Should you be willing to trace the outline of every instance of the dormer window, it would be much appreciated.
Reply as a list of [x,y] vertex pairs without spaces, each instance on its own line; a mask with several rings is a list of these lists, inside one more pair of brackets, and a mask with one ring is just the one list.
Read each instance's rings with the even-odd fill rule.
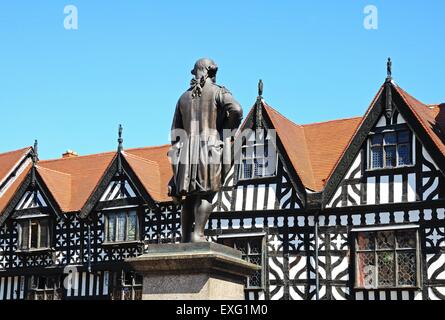
[[379,169],[400,167],[410,165],[412,164],[412,152],[411,148],[412,142],[412,136],[409,130],[399,130],[395,131],[391,131],[372,134],[369,139],[369,169]]
[[42,250],[50,248],[50,223],[48,217],[39,217],[37,218],[22,219],[18,222],[19,228],[19,249],[24,251],[37,250]]
[[268,177],[274,176],[276,174],[277,158],[277,154],[274,145],[270,141],[268,135],[265,139],[261,137],[257,140],[246,139],[241,148],[241,154],[239,176],[239,180],[245,180]]

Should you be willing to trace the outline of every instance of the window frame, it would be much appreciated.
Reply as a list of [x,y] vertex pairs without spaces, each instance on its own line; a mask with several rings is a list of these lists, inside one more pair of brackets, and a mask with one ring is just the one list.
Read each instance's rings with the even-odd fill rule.
[[[350,230],[353,234],[354,266],[354,289],[359,290],[381,290],[404,289],[417,289],[421,288],[421,283],[422,279],[421,274],[421,248],[420,243],[419,226],[406,226],[404,227],[380,228],[370,228],[356,229]],[[399,285],[399,277],[398,273],[399,269],[398,256],[398,252],[412,252],[413,250],[415,254],[415,285]],[[393,252],[394,256],[394,284],[390,286],[380,286],[378,282],[378,252]],[[376,268],[375,273],[375,286],[373,286],[359,285],[359,259],[358,257],[360,253],[373,253]],[[397,248],[397,240],[396,233],[399,231],[411,231],[415,233],[415,248]],[[390,232],[394,233],[394,247],[386,249],[378,249],[377,245],[377,232]],[[358,249],[358,238],[360,233],[374,233],[374,249]]]
[[[128,300],[126,301],[135,300],[142,300],[143,284],[143,275],[137,273],[133,271],[125,270],[121,270],[120,274],[115,272],[113,282],[113,287],[112,291],[111,300]],[[140,277],[141,281],[139,284],[136,280]],[[125,281],[131,279],[131,283],[129,284]],[[129,296],[125,295],[129,292]]]
[[[266,291],[266,274],[267,252],[266,233],[259,233],[257,234],[250,234],[246,235],[240,234],[226,234],[218,236],[217,243],[228,246],[223,242],[221,241],[227,240],[231,240],[234,242],[242,240],[246,240],[248,244],[248,249],[249,253],[242,253],[242,259],[245,260],[245,256],[260,256],[261,265],[261,271],[260,269],[261,277],[261,286],[250,286],[250,277],[247,277],[244,290],[247,291]],[[257,254],[250,254],[250,246],[249,239],[258,239],[261,243],[261,253]],[[235,247],[229,246],[229,247],[239,250]]]
[[[43,215],[41,216],[35,216],[24,218],[17,219],[18,231],[18,252],[31,252],[51,250],[52,246],[52,221],[48,215]],[[37,222],[37,246],[33,248],[32,243],[33,236],[32,228],[33,222]],[[41,246],[42,238],[42,221],[46,222],[47,235],[46,236],[46,245]],[[28,242],[28,246],[24,247],[22,242],[24,238],[24,229],[28,229],[27,233]],[[26,223],[26,228],[24,226]]]
[[[266,157],[265,155],[257,156],[256,152],[258,147],[262,147],[264,151],[267,149],[270,142],[269,138],[265,138],[263,143],[258,143],[255,141],[250,141],[246,138],[241,147],[240,154],[240,161],[238,167],[238,181],[245,181],[266,179],[277,176],[278,166],[278,153],[276,148],[272,148],[275,150],[275,166],[270,174],[258,176],[255,175],[255,161],[267,159],[269,156]],[[244,175],[247,164],[250,168],[251,172],[251,176],[247,177]],[[243,151],[253,147],[252,156],[247,156],[247,150],[245,157]],[[263,171],[267,171],[269,167],[263,167]],[[245,161],[248,161],[249,163],[244,164]]]
[[[105,236],[103,244],[107,245],[108,244],[114,245],[114,244],[137,243],[141,240],[140,229],[140,210],[137,206],[133,208],[119,208],[108,211],[103,211],[104,219],[104,232]],[[135,239],[128,240],[128,225],[130,214],[134,212],[136,218],[135,235]],[[118,216],[123,213],[125,214],[125,231],[124,240],[117,240],[119,231],[119,227]],[[114,223],[114,240],[109,240],[109,233],[110,217],[113,217]]]
[[[61,285],[62,281],[59,275],[37,276],[33,275],[29,280],[27,298],[29,300],[63,300],[63,291]],[[38,284],[43,278],[44,280],[45,288],[39,288]],[[49,288],[48,284],[49,280],[53,280],[53,286]],[[35,282],[37,279],[37,283]]]
[[[415,166],[415,158],[413,155],[413,147],[414,135],[412,131],[406,126],[402,126],[393,126],[389,128],[385,128],[380,130],[375,130],[374,132],[370,132],[367,139],[367,159],[368,163],[367,167],[367,171],[375,171],[393,169],[400,168],[411,167]],[[407,145],[409,149],[409,155],[410,163],[401,165],[399,163],[399,147],[403,145]],[[395,146],[395,160],[396,166],[387,166],[386,161],[386,147],[390,147]],[[381,148],[382,162],[382,167],[373,167],[373,152],[372,152],[374,148]],[[396,135],[396,142],[394,143],[385,144],[385,136],[392,133]],[[399,142],[399,135],[404,132],[408,132],[408,142]],[[382,142],[379,144],[372,144],[372,138],[378,135],[382,136]]]

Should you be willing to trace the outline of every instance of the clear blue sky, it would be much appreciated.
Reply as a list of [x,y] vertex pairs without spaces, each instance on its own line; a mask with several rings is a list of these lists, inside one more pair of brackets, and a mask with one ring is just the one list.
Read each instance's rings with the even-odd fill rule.
[[[124,147],[138,147],[168,143],[168,133],[177,97],[187,88],[191,76],[190,71],[196,59],[205,56],[213,58],[220,66],[218,82],[227,86],[244,107],[246,115],[256,98],[258,78],[264,80],[264,97],[268,103],[297,123],[308,123],[362,115],[386,76],[386,57],[393,57],[393,74],[397,83],[420,100],[428,103],[445,102],[445,25],[443,21],[445,0],[407,1],[368,1],[278,1],[161,1],[59,0],[31,1],[0,1],[0,97],[1,119],[0,152],[29,146],[38,138],[41,158],[55,158],[68,148],[83,154],[115,150],[118,123],[124,124]],[[68,31],[63,28],[64,6],[70,4],[77,5],[79,24],[77,31]],[[379,10],[379,30],[366,30],[363,26],[364,6],[374,4]]]

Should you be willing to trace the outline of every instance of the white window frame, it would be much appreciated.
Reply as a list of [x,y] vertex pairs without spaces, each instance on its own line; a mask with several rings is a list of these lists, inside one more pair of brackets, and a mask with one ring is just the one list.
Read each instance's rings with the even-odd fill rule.
[[[246,139],[248,141],[241,146],[240,159],[238,179],[241,181],[267,178],[276,176],[277,172],[278,164],[278,153],[275,148],[271,148],[275,151],[274,158],[275,156],[275,165],[273,168],[267,167],[262,167],[263,173],[262,175],[255,175],[255,161],[268,159],[270,156],[269,154],[267,157],[263,154],[257,156],[256,151],[258,147],[262,147],[264,151],[271,146],[266,146],[266,142],[260,143],[252,142]],[[250,166],[251,176],[247,177],[245,175],[245,170],[246,166]],[[247,149],[253,149],[250,155],[247,154]],[[246,156],[243,156],[244,150],[246,150]],[[271,143],[266,137],[267,144]],[[245,160],[247,163],[245,164]]]

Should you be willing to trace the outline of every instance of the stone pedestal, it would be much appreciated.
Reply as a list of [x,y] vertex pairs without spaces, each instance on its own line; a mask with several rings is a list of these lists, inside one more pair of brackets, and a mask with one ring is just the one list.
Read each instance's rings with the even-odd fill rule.
[[241,252],[232,248],[214,243],[208,242],[206,243],[164,244],[154,244],[149,246],[146,253],[138,257],[125,260],[138,272],[143,275],[143,285],[142,300],[244,300],[244,279],[260,268],[259,266],[249,263],[241,259]]

